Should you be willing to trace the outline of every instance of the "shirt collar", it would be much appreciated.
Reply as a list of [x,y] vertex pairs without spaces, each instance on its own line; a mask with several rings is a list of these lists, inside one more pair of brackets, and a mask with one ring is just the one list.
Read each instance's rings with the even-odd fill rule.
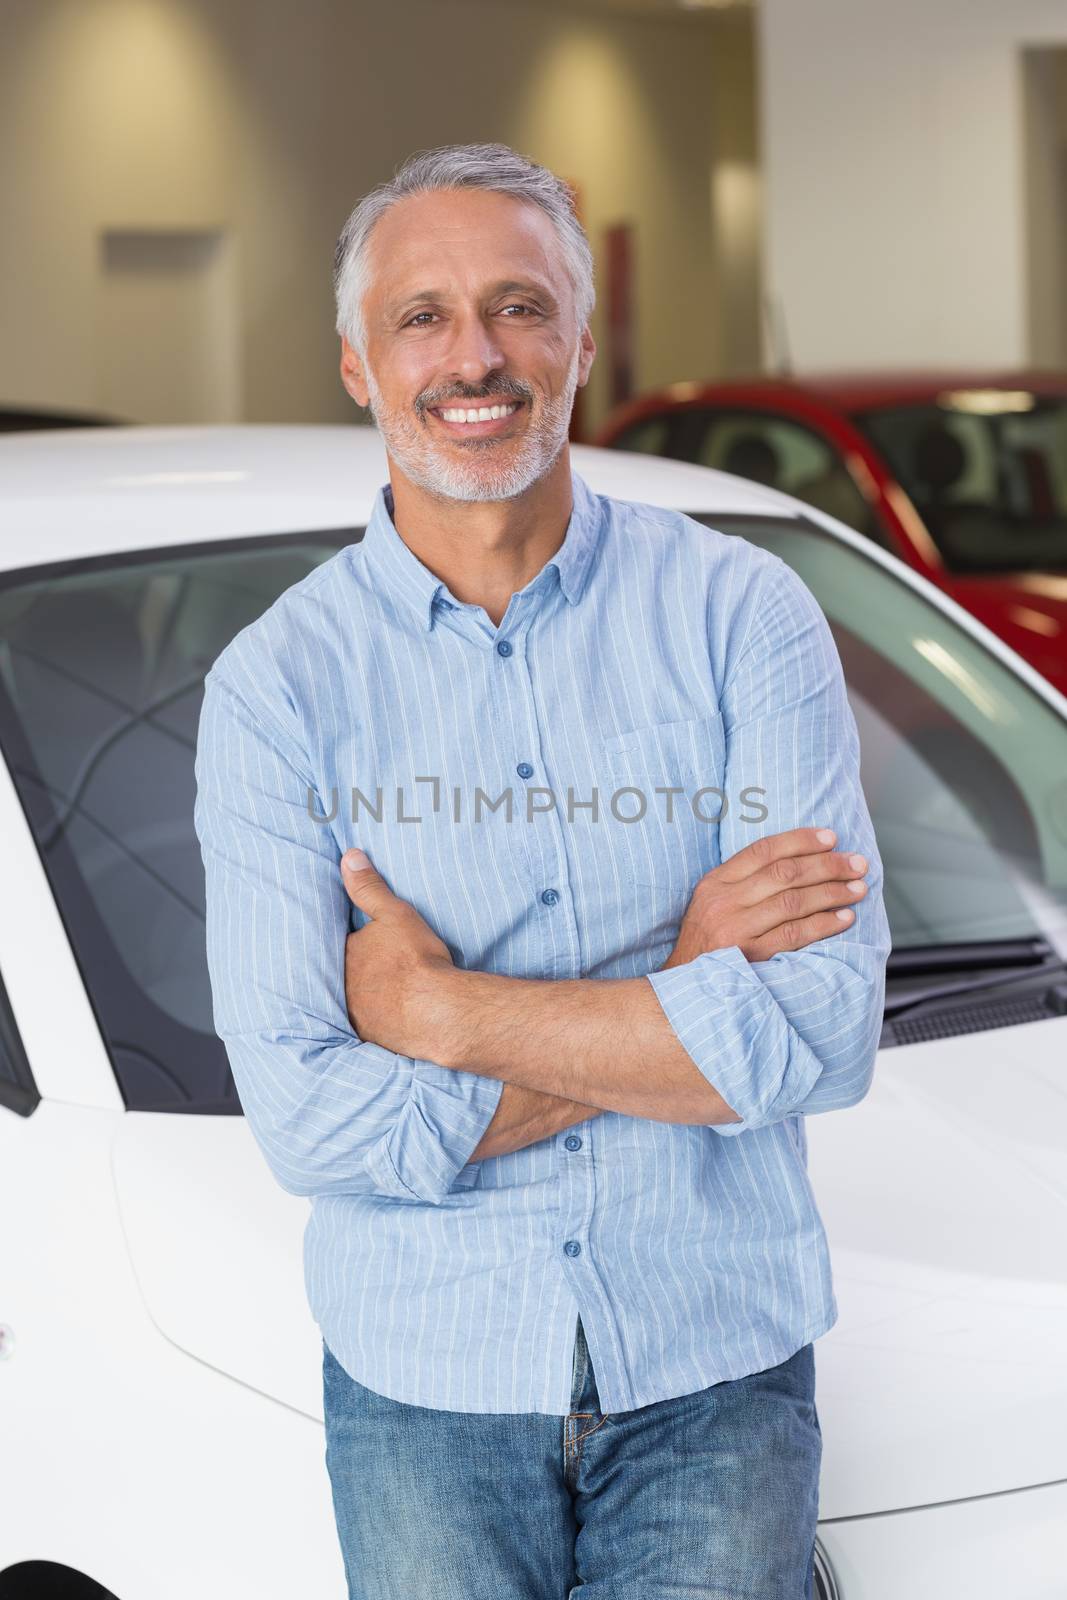
[[[369,560],[376,581],[407,602],[417,612],[422,626],[428,631],[435,625],[435,602],[441,594],[459,604],[443,581],[422,563],[398,533],[393,520],[392,488],[388,483],[379,488],[361,546]],[[572,472],[572,512],[562,545],[525,588],[543,586],[548,568],[555,568],[563,594],[569,603],[576,606],[584,591],[600,541],[605,507],[581,477]]]

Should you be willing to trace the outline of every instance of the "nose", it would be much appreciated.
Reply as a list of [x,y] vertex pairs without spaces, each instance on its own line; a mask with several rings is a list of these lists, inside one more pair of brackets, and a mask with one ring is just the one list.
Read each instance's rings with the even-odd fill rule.
[[452,366],[456,375],[466,383],[474,385],[483,380],[488,373],[498,370],[505,364],[506,357],[495,336],[495,330],[480,314],[456,318],[454,336],[450,353]]

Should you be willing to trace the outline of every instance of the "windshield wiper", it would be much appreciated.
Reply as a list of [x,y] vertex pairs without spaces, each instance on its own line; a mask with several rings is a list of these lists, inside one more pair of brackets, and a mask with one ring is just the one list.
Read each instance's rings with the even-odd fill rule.
[[[906,948],[891,952],[887,962],[887,977],[921,977],[940,973],[983,969],[982,976],[964,978],[957,982],[909,990],[885,1000],[885,1017],[893,1017],[926,1003],[1044,977],[1061,979],[1067,971],[1067,965],[1045,938],[1036,937],[1029,939],[980,941]],[[1067,1015],[1067,982],[1050,983],[1045,997],[1053,1010]]]
[[906,975],[915,976],[947,971],[959,971],[974,968],[1039,966],[1050,958],[1057,959],[1057,953],[1045,938],[1036,936],[1031,938],[945,943],[920,946],[910,946],[892,950],[888,958],[886,968],[887,976]]

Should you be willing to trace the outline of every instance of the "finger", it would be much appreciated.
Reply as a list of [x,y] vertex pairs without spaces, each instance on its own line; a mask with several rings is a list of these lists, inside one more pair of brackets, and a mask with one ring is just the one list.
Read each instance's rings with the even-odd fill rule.
[[[869,866],[868,860],[859,853],[845,854],[833,852],[820,855],[780,858],[744,880],[737,886],[736,893],[748,906],[777,900],[791,892],[798,897],[811,889],[840,891],[842,887],[855,883],[862,885]],[[823,901],[816,898],[805,901],[802,907],[804,911],[817,909],[821,904],[849,903],[847,894],[843,900]],[[790,908],[788,914],[795,915],[795,908]]]
[[353,848],[345,852],[340,861],[342,880],[349,897],[359,908],[373,917],[383,914],[397,898],[361,849]]
[[825,855],[837,841],[837,836],[833,829],[811,828],[799,828],[761,837],[739,850],[717,869],[733,880],[747,877],[779,860],[816,853]]
[[822,883],[804,888],[792,888],[771,896],[749,909],[749,916],[755,921],[757,933],[764,933],[781,924],[798,922],[827,908],[848,907],[857,903],[865,896],[868,887],[862,881],[853,879],[845,883],[839,882]]
[[840,918],[837,911],[827,911],[781,924],[770,932],[753,942],[760,953],[754,957],[750,955],[746,959],[768,959],[779,952],[800,950],[813,943],[842,932],[854,924],[855,912],[848,908],[839,908],[845,911],[845,919]]

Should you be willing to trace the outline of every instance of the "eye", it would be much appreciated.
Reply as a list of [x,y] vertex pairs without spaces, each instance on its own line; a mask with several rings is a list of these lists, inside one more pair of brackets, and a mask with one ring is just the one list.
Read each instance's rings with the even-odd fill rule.
[[405,326],[415,326],[419,325],[426,326],[425,322],[420,324],[419,318],[431,318],[434,314],[427,311],[421,311],[413,316]]
[[535,308],[521,303],[512,303],[502,308],[503,311],[519,311],[531,315],[535,314]]

